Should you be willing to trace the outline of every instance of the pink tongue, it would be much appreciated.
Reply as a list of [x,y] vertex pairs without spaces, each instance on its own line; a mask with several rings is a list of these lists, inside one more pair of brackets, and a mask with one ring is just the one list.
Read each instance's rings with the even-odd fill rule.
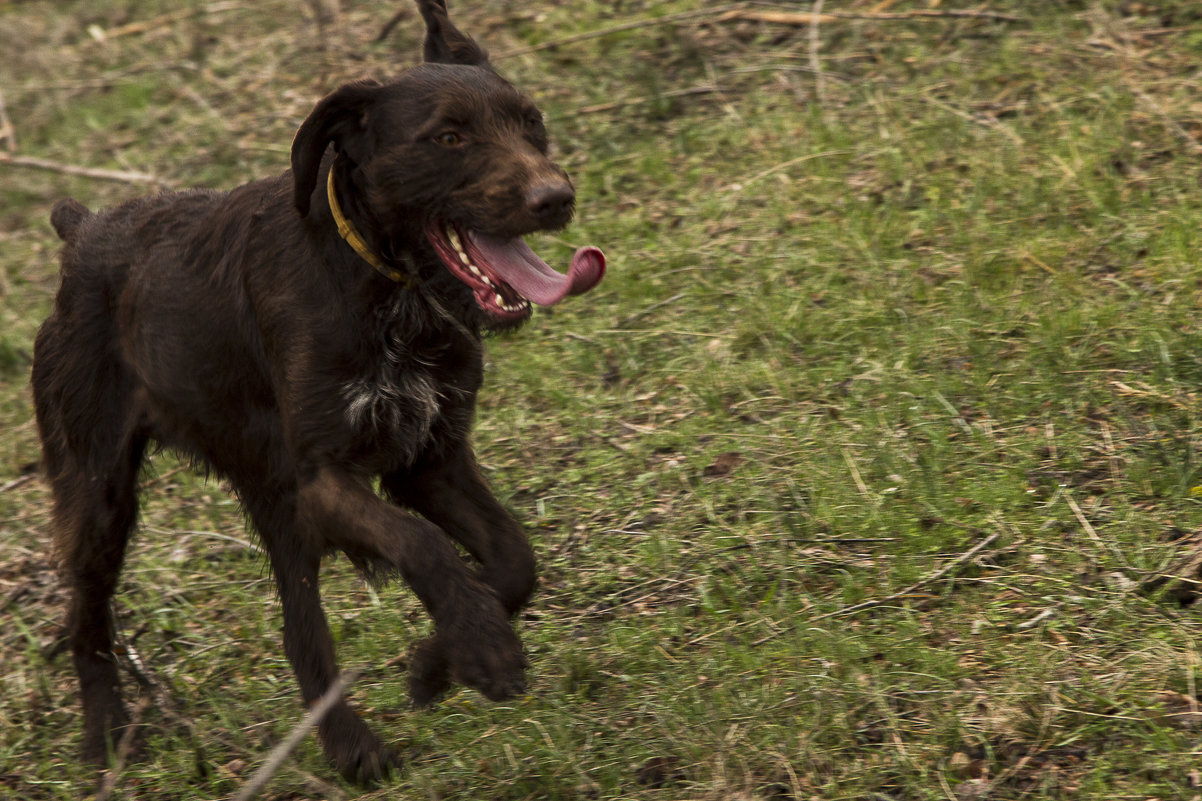
[[567,275],[559,273],[541,260],[521,238],[505,239],[469,231],[466,238],[472,259],[487,266],[489,270],[524,297],[542,306],[552,306],[570,295],[582,294],[593,288],[604,275],[606,262],[603,253],[595,247],[581,247],[574,255]]

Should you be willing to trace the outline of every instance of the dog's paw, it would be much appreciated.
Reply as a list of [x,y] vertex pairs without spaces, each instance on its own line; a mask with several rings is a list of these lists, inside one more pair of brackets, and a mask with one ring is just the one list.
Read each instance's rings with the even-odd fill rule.
[[333,759],[336,768],[346,780],[362,786],[375,785],[389,778],[393,771],[400,769],[400,758],[394,751],[378,741],[374,746],[349,749],[340,749],[341,753],[337,754]]
[[425,707],[430,705],[447,691],[451,682],[447,663],[442,652],[442,645],[436,636],[417,643],[409,657],[409,684],[411,701],[415,707]]
[[433,702],[455,682],[476,689],[492,701],[500,701],[524,693],[526,662],[519,639],[508,623],[499,604],[487,614],[461,617],[440,627],[436,635],[419,643],[410,657],[410,686],[411,698],[415,706],[425,706]]
[[387,746],[348,708],[332,710],[331,716],[321,723],[319,730],[321,739],[326,755],[346,780],[361,785],[372,785],[387,779],[394,770],[398,770],[401,764],[399,755]]
[[519,639],[498,607],[497,614],[464,622],[464,628],[453,627],[445,632],[443,656],[451,679],[466,686],[474,688],[493,701],[500,701],[523,693],[526,687],[525,674],[527,663]]

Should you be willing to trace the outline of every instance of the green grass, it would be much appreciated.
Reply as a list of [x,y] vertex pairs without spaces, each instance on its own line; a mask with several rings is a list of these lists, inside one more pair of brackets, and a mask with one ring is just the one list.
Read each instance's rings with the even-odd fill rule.
[[[1153,588],[1201,540],[1202,214],[1202,126],[1195,94],[1202,16],[1192,3],[988,3],[1023,20],[825,19],[814,54],[807,26],[724,18],[701,2],[457,3],[452,13],[494,53],[498,69],[538,100],[580,197],[576,223],[534,244],[556,264],[586,241],[606,248],[612,271],[597,289],[492,342],[475,441],[497,492],[526,524],[541,561],[542,588],[519,626],[531,660],[529,696],[499,705],[462,690],[427,712],[408,709],[402,654],[430,625],[404,587],[367,588],[343,559],[329,561],[323,589],[343,664],[361,672],[354,703],[408,762],[391,784],[364,793],[338,780],[310,739],[273,779],[266,798],[904,800],[991,798],[1196,799],[1199,740],[1197,612],[1184,602],[1197,570]],[[316,99],[345,79],[393,73],[415,60],[421,43],[415,18],[375,42],[396,4],[349,4],[341,26],[324,35],[291,4],[272,1],[171,18],[177,3],[0,4],[0,84],[21,154],[82,166],[151,172],[168,185],[228,187],[285,169],[291,136]],[[112,799],[210,799],[231,796],[303,713],[280,643],[271,578],[222,482],[194,475],[163,454],[147,478],[141,534],[132,548],[115,610],[150,686],[126,682],[149,727],[149,757],[120,771]],[[33,336],[57,285],[49,207],[64,194],[104,207],[147,189],[0,164],[0,637],[0,798],[73,800],[93,791],[96,775],[76,760],[81,720],[69,656],[57,648],[65,597],[54,576],[27,377]],[[638,20],[649,24],[532,52],[525,48]],[[983,6],[900,1],[889,12]],[[865,14],[879,4],[854,0],[824,10]],[[103,40],[88,32],[153,23]],[[744,10],[806,11],[787,2]],[[975,559],[961,555],[996,534]]]

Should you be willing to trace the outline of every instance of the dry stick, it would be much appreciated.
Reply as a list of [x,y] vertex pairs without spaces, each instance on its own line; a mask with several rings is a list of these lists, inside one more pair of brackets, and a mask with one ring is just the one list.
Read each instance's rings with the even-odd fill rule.
[[1120,550],[1112,543],[1108,543],[1103,540],[1083,513],[1080,507],[1070,493],[1066,491],[1062,493],[1068,505],[1087,536],[1100,548],[1111,553],[1123,569],[1133,578],[1138,572],[1128,562]]
[[[135,723],[138,718],[151,703],[156,704],[159,712],[185,730],[193,741],[197,737],[194,722],[179,711],[169,691],[152,669],[148,667],[133,644],[122,635],[118,634],[121,641],[121,648],[126,658],[121,661],[121,665],[150,695],[141,702],[139,710],[135,714]],[[345,796],[322,780],[294,766],[292,770],[305,778],[309,782],[317,786],[333,801],[338,801]],[[214,736],[217,741],[231,751],[240,751],[240,746],[218,734]],[[126,738],[123,734],[122,743],[126,743]]]
[[15,153],[17,149],[17,142],[15,129],[7,113],[4,97],[2,92],[0,92],[0,139],[6,140],[7,144],[6,148],[9,153]]
[[[789,25],[809,25],[846,20],[902,21],[924,19],[978,19],[1011,22],[1022,22],[1024,18],[1012,15],[993,12],[968,10],[917,10],[905,12],[829,12],[819,15],[812,12],[793,12],[759,11],[740,9],[723,13],[717,21],[724,21],[739,19]],[[821,7],[821,0],[816,7]]]
[[839,17],[831,13],[821,14],[814,11],[806,12],[760,11],[749,11],[741,8],[723,13],[715,21],[720,23],[737,20],[741,20],[794,25],[808,25],[838,21]]
[[403,7],[397,11],[381,29],[375,41],[376,43],[383,42],[392,32],[399,23],[409,17],[411,13],[408,7]]
[[823,0],[819,0],[818,6],[815,12],[796,13],[746,10],[743,3],[730,4],[707,9],[668,15],[663,17],[635,21],[575,35],[501,53],[492,56],[492,61],[554,48],[625,31],[713,16],[716,22],[744,19],[782,24],[807,25],[851,19],[884,20],[888,21],[930,18],[968,18],[1020,22],[1023,18],[1011,15],[980,11],[949,11],[925,10],[891,13],[857,13],[851,12],[819,13]]
[[800,156],[775,165],[751,176],[741,181],[734,182],[723,187],[721,191],[741,191],[752,184],[762,179],[793,166],[810,160],[832,156],[852,154],[853,150],[830,150]]
[[5,492],[18,487],[33,480],[38,477],[36,473],[30,473],[30,474],[18,477],[0,486],[0,493]]
[[687,293],[679,293],[666,299],[650,305],[624,318],[615,324],[617,328],[623,328],[640,319],[653,311],[676,302],[688,296]]
[[727,5],[690,12],[683,12],[652,19],[640,20],[571,36],[505,52],[491,57],[492,61],[554,48],[573,43],[606,36],[615,33],[683,21],[707,16],[720,15],[735,11],[742,7],[743,3],[733,3]]
[[711,93],[721,91],[715,86],[697,86],[678,90],[669,91],[658,95],[638,97],[584,107],[563,115],[559,118],[569,118],[585,114],[603,112],[651,102],[663,99]]
[[864,481],[854,461],[854,459],[849,449],[845,447],[842,450],[843,456],[855,484],[859,492],[865,496],[870,496],[871,492]]
[[158,484],[167,480],[178,474],[192,469],[190,465],[183,465],[171,469],[161,474],[148,478],[140,485],[144,488]]
[[146,711],[151,706],[151,699],[147,697],[141,700],[136,707],[133,714],[122,735],[115,751],[113,767],[106,772],[93,801],[107,801],[115,788],[126,763],[133,752],[136,732]]
[[820,47],[819,28],[824,0],[817,0],[812,7],[811,20],[809,30],[809,61],[815,77],[815,95],[820,109],[825,109],[825,83],[818,51]]
[[205,7],[195,8],[168,13],[149,19],[126,24],[109,30],[99,29],[99,35],[105,40],[124,36],[141,34],[160,27],[170,26],[175,23],[191,17],[225,12],[238,9],[244,6],[241,2],[218,2]]
[[949,105],[929,96],[922,96],[924,101],[938,108],[972,122],[1001,132],[1017,145],[1021,146],[1025,143],[1021,137],[1007,126],[996,119],[979,117]]
[[[813,617],[806,620],[807,624],[829,618],[845,616],[889,604],[902,598],[922,587],[940,580],[974,558],[982,551],[991,545],[1001,536],[1001,532],[994,532],[965,552],[944,566],[901,590],[880,598],[872,599]],[[759,646],[780,636],[784,632],[777,632],[754,641],[753,646]]]
[[1192,153],[1197,154],[1202,152],[1202,148],[1190,133],[1165,110],[1154,98],[1143,91],[1133,86],[1129,86],[1130,91],[1142,102],[1161,117],[1164,125],[1175,134]]
[[1202,547],[1195,543],[1193,553],[1157,571],[1140,582],[1138,588],[1139,593],[1147,594],[1160,589],[1170,582],[1187,583],[1198,586],[1199,582],[1198,575],[1202,565]]
[[558,39],[493,55],[492,61],[554,48],[630,30],[713,16],[716,23],[737,19],[799,25],[806,25],[850,19],[885,20],[904,20],[930,18],[968,18],[1015,22],[1023,22],[1023,17],[982,11],[949,11],[925,10],[891,13],[865,13],[843,12],[819,14],[811,13],[796,13],[746,10],[743,3],[735,3],[712,8],[674,14],[652,19],[640,20]]
[[278,770],[303,739],[342,698],[345,692],[356,678],[352,672],[346,671],[339,676],[283,741],[273,750],[268,759],[238,792],[232,801],[250,801],[263,787]]
[[1035,627],[1045,620],[1055,615],[1062,604],[1057,603],[1045,609],[1026,621],[1014,625],[1015,630],[1025,630]]
[[47,170],[75,176],[132,183],[146,183],[167,186],[167,182],[151,174],[131,171],[121,171],[72,165],[34,157],[18,156],[0,152],[0,164]]

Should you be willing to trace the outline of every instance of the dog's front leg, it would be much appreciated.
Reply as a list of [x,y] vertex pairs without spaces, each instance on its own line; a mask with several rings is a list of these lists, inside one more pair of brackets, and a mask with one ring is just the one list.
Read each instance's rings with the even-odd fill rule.
[[[284,621],[284,647],[296,674],[305,702],[312,705],[324,694],[338,674],[333,639],[321,606],[318,588],[319,557],[287,544],[282,548],[270,548],[273,570],[279,587]],[[370,784],[384,777],[398,764],[398,756],[380,740],[345,701],[339,701],[319,723],[318,733],[327,756],[348,780]]]
[[320,535],[324,546],[340,549],[356,557],[380,561],[400,573],[436,622],[436,635],[418,645],[411,669],[411,691],[414,702],[420,706],[431,701],[453,680],[477,689],[492,700],[501,700],[523,691],[525,662],[520,643],[496,594],[471,572],[438,526],[395,507],[376,496],[365,482],[332,468],[323,468],[299,489],[298,510],[307,529]]
[[414,509],[462,544],[481,564],[481,579],[493,589],[509,614],[515,613],[526,603],[537,581],[534,553],[522,527],[498,501],[485,481],[470,446],[465,443],[445,459],[423,461],[410,470],[384,475],[381,486],[397,503]]
[[[338,674],[334,643],[320,600],[319,569],[323,551],[319,536],[298,526],[295,504],[290,489],[251,480],[235,481],[235,486],[246,510],[268,553],[279,593],[283,617],[283,643],[306,704],[313,704],[328,690]],[[396,755],[385,746],[345,701],[339,701],[324,717],[318,727],[318,733],[327,756],[348,780],[361,782],[372,782],[385,776],[398,762]]]

